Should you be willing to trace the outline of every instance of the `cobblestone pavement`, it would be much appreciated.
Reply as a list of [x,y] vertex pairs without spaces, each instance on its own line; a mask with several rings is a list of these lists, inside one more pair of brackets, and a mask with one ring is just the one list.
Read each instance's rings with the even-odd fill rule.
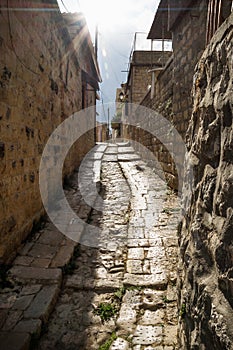
[[[110,145],[99,145],[87,160],[94,164],[94,176],[97,184],[101,181],[100,200],[91,189],[87,179],[86,190],[81,191],[85,196],[89,196],[87,202],[93,204],[94,210],[85,203],[78,190],[78,173],[74,174],[70,187],[66,193],[71,206],[83,220],[98,227],[100,233],[94,247],[78,245],[58,232],[51,223],[46,223],[45,227],[34,234],[21,250],[10,271],[10,282],[14,284],[14,289],[4,288],[0,295],[0,349],[27,349],[30,340],[37,350],[63,349],[68,350],[128,350],[178,349],[176,336],[178,314],[176,303],[177,238],[176,233],[178,214],[178,204],[176,196],[166,188],[165,184],[140,158],[128,144]],[[80,240],[87,245],[90,240],[88,226],[84,226],[80,233]],[[41,333],[40,341],[36,340]]]

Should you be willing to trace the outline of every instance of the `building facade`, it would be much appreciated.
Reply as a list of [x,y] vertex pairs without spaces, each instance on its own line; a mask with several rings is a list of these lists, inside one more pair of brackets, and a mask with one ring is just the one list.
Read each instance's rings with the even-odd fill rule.
[[[56,1],[50,0],[44,2],[30,1],[30,11],[27,11],[29,4],[27,0],[22,0],[19,4],[14,3],[18,10],[16,12],[7,6],[7,2],[3,1],[0,6],[6,9],[0,12],[0,145],[1,152],[0,159],[0,263],[7,263],[14,257],[20,244],[37,224],[41,217],[45,213],[40,196],[39,185],[39,166],[44,147],[50,135],[66,118],[90,105],[95,105],[96,93],[100,79],[99,71],[89,33],[84,18],[80,14],[62,16]],[[67,155],[63,171],[63,177],[68,176],[80,163],[83,157],[95,144],[95,111],[88,122],[89,131],[76,142]],[[71,34],[71,27],[76,29],[75,33]],[[55,190],[56,184],[51,184]]]

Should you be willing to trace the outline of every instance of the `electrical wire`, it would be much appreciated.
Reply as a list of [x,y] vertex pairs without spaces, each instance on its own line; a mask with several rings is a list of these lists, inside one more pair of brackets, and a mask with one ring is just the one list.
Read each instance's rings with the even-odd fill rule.
[[66,5],[65,5],[63,0],[61,0],[61,2],[65,10],[69,13],[70,12],[67,8]]
[[10,39],[11,45],[15,55],[17,59],[27,70],[36,75],[40,75],[40,74],[36,72],[32,69],[31,68],[26,66],[25,64],[18,55],[15,49],[14,43],[13,42],[13,38],[11,25],[9,5],[9,0],[7,0],[7,11],[8,23]]

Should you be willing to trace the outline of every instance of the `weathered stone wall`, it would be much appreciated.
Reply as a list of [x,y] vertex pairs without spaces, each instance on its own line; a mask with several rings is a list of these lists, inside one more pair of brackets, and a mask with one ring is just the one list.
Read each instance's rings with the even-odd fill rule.
[[[198,61],[205,47],[206,24],[207,14],[207,5],[205,0],[198,0],[195,8],[191,8],[187,11],[182,13],[177,19],[172,28],[173,36],[173,59],[168,61],[165,70],[159,74],[155,83],[155,93],[153,98],[150,97],[149,92],[140,104],[158,112],[170,122],[185,141],[185,136],[191,116],[193,103],[191,90],[195,65]],[[175,189],[178,189],[180,179],[177,178],[177,171],[172,158],[166,147],[152,136],[141,129],[134,132],[134,136],[137,141],[141,143],[153,152],[158,160],[161,166],[169,185]],[[175,140],[173,143],[173,152],[179,155],[183,146]],[[157,125],[158,134],[161,125]],[[143,152],[145,158],[149,155]],[[178,165],[183,168],[183,163]]]
[[174,54],[174,76],[173,99],[173,117],[175,125],[184,139],[192,113],[192,86],[194,69],[199,59],[205,48],[206,40],[207,4],[209,3],[205,0],[197,0],[194,7],[189,8],[188,12],[182,12],[175,23],[172,29],[173,35],[172,41]]
[[[186,171],[185,180],[186,188],[193,188],[191,206],[179,229],[180,259],[179,298],[180,320],[180,340],[182,349],[233,349],[233,243],[232,239],[233,225],[233,166],[232,162],[233,136],[232,114],[233,110],[233,91],[232,87],[233,73],[233,15],[231,15],[215,34],[197,66],[194,79],[194,108],[188,132],[187,142],[189,151],[188,158],[192,161],[193,171],[193,183],[190,178],[190,172]],[[190,193],[187,192],[186,201]]]
[[130,78],[128,83],[129,85],[129,91],[128,102],[138,104],[141,102],[148,90],[148,86],[151,85],[151,73],[148,72],[152,67],[157,66],[163,66],[168,59],[171,55],[171,52],[151,51],[135,51],[133,54],[131,63],[130,72]]
[[143,66],[143,65],[138,66],[136,65],[132,67],[132,83],[133,85],[132,94],[131,98],[133,103],[137,103],[139,104],[143,98],[148,88],[148,85],[151,84],[151,77],[149,73],[148,72],[148,65]]
[[[166,179],[171,187],[176,188],[178,186],[176,170],[173,160],[167,148],[153,135],[147,132],[143,128],[144,120],[140,121],[140,116],[137,116],[139,123],[139,128],[132,128],[132,134],[131,132],[132,139],[137,141],[136,147],[141,153],[143,158],[152,161],[154,155],[158,162],[153,162],[153,167],[157,167],[157,171],[163,170]],[[141,105],[154,110],[168,120],[168,126],[170,122],[173,126],[173,114],[172,110],[173,102],[173,57],[171,57],[167,63],[165,69],[158,74],[156,78],[155,89],[153,98],[152,99],[150,90],[141,103]],[[160,134],[162,126],[157,123],[156,126],[156,134]],[[140,146],[140,144],[146,147],[151,153],[147,152],[145,148]],[[155,129],[154,125],[153,129]]]
[[[0,182],[0,262],[9,262],[22,241],[32,229],[33,225],[44,212],[40,197],[38,181],[38,172],[41,155],[45,144],[53,130],[66,118],[82,108],[82,91],[81,72],[72,49],[72,44],[59,11],[56,1],[47,1],[43,6],[51,6],[54,11],[14,11],[6,10],[10,2],[2,1],[0,5],[6,9],[0,11],[0,171],[1,175]],[[79,163],[83,154],[87,152],[94,143],[94,134],[92,130],[75,144],[67,157],[63,175],[68,175]],[[17,2],[18,7],[28,8],[28,2],[22,0]],[[40,2],[30,2],[30,6],[38,7]]]

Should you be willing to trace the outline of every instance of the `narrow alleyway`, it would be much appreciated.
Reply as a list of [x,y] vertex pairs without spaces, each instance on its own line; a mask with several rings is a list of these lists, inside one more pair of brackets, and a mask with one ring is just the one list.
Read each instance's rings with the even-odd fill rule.
[[[165,183],[144,163],[128,144],[98,145],[92,161],[96,169],[101,169],[101,184],[100,195],[103,199],[102,211],[88,207],[82,200],[77,190],[79,173],[75,173],[66,191],[68,199],[73,209],[88,223],[99,227],[98,247],[78,245],[59,234],[51,224],[47,224],[27,242],[14,264],[11,273],[13,281],[18,282],[13,290],[8,290],[0,295],[1,301],[0,309],[4,307],[6,319],[2,323],[1,339],[9,332],[13,330],[19,335],[31,333],[33,341],[41,333],[40,341],[34,341],[33,348],[40,350],[64,349],[69,350],[128,350],[177,349],[177,320],[178,312],[176,304],[177,244],[177,231],[178,205],[176,196],[167,188]],[[88,225],[82,235],[83,243],[88,235]],[[43,270],[43,276],[38,276],[38,271],[32,270],[36,267]],[[61,266],[64,278],[61,284]],[[5,311],[11,314],[11,323]],[[19,283],[26,280],[26,287]],[[55,304],[54,309],[49,319],[49,314]],[[27,276],[29,268],[31,275]]]

